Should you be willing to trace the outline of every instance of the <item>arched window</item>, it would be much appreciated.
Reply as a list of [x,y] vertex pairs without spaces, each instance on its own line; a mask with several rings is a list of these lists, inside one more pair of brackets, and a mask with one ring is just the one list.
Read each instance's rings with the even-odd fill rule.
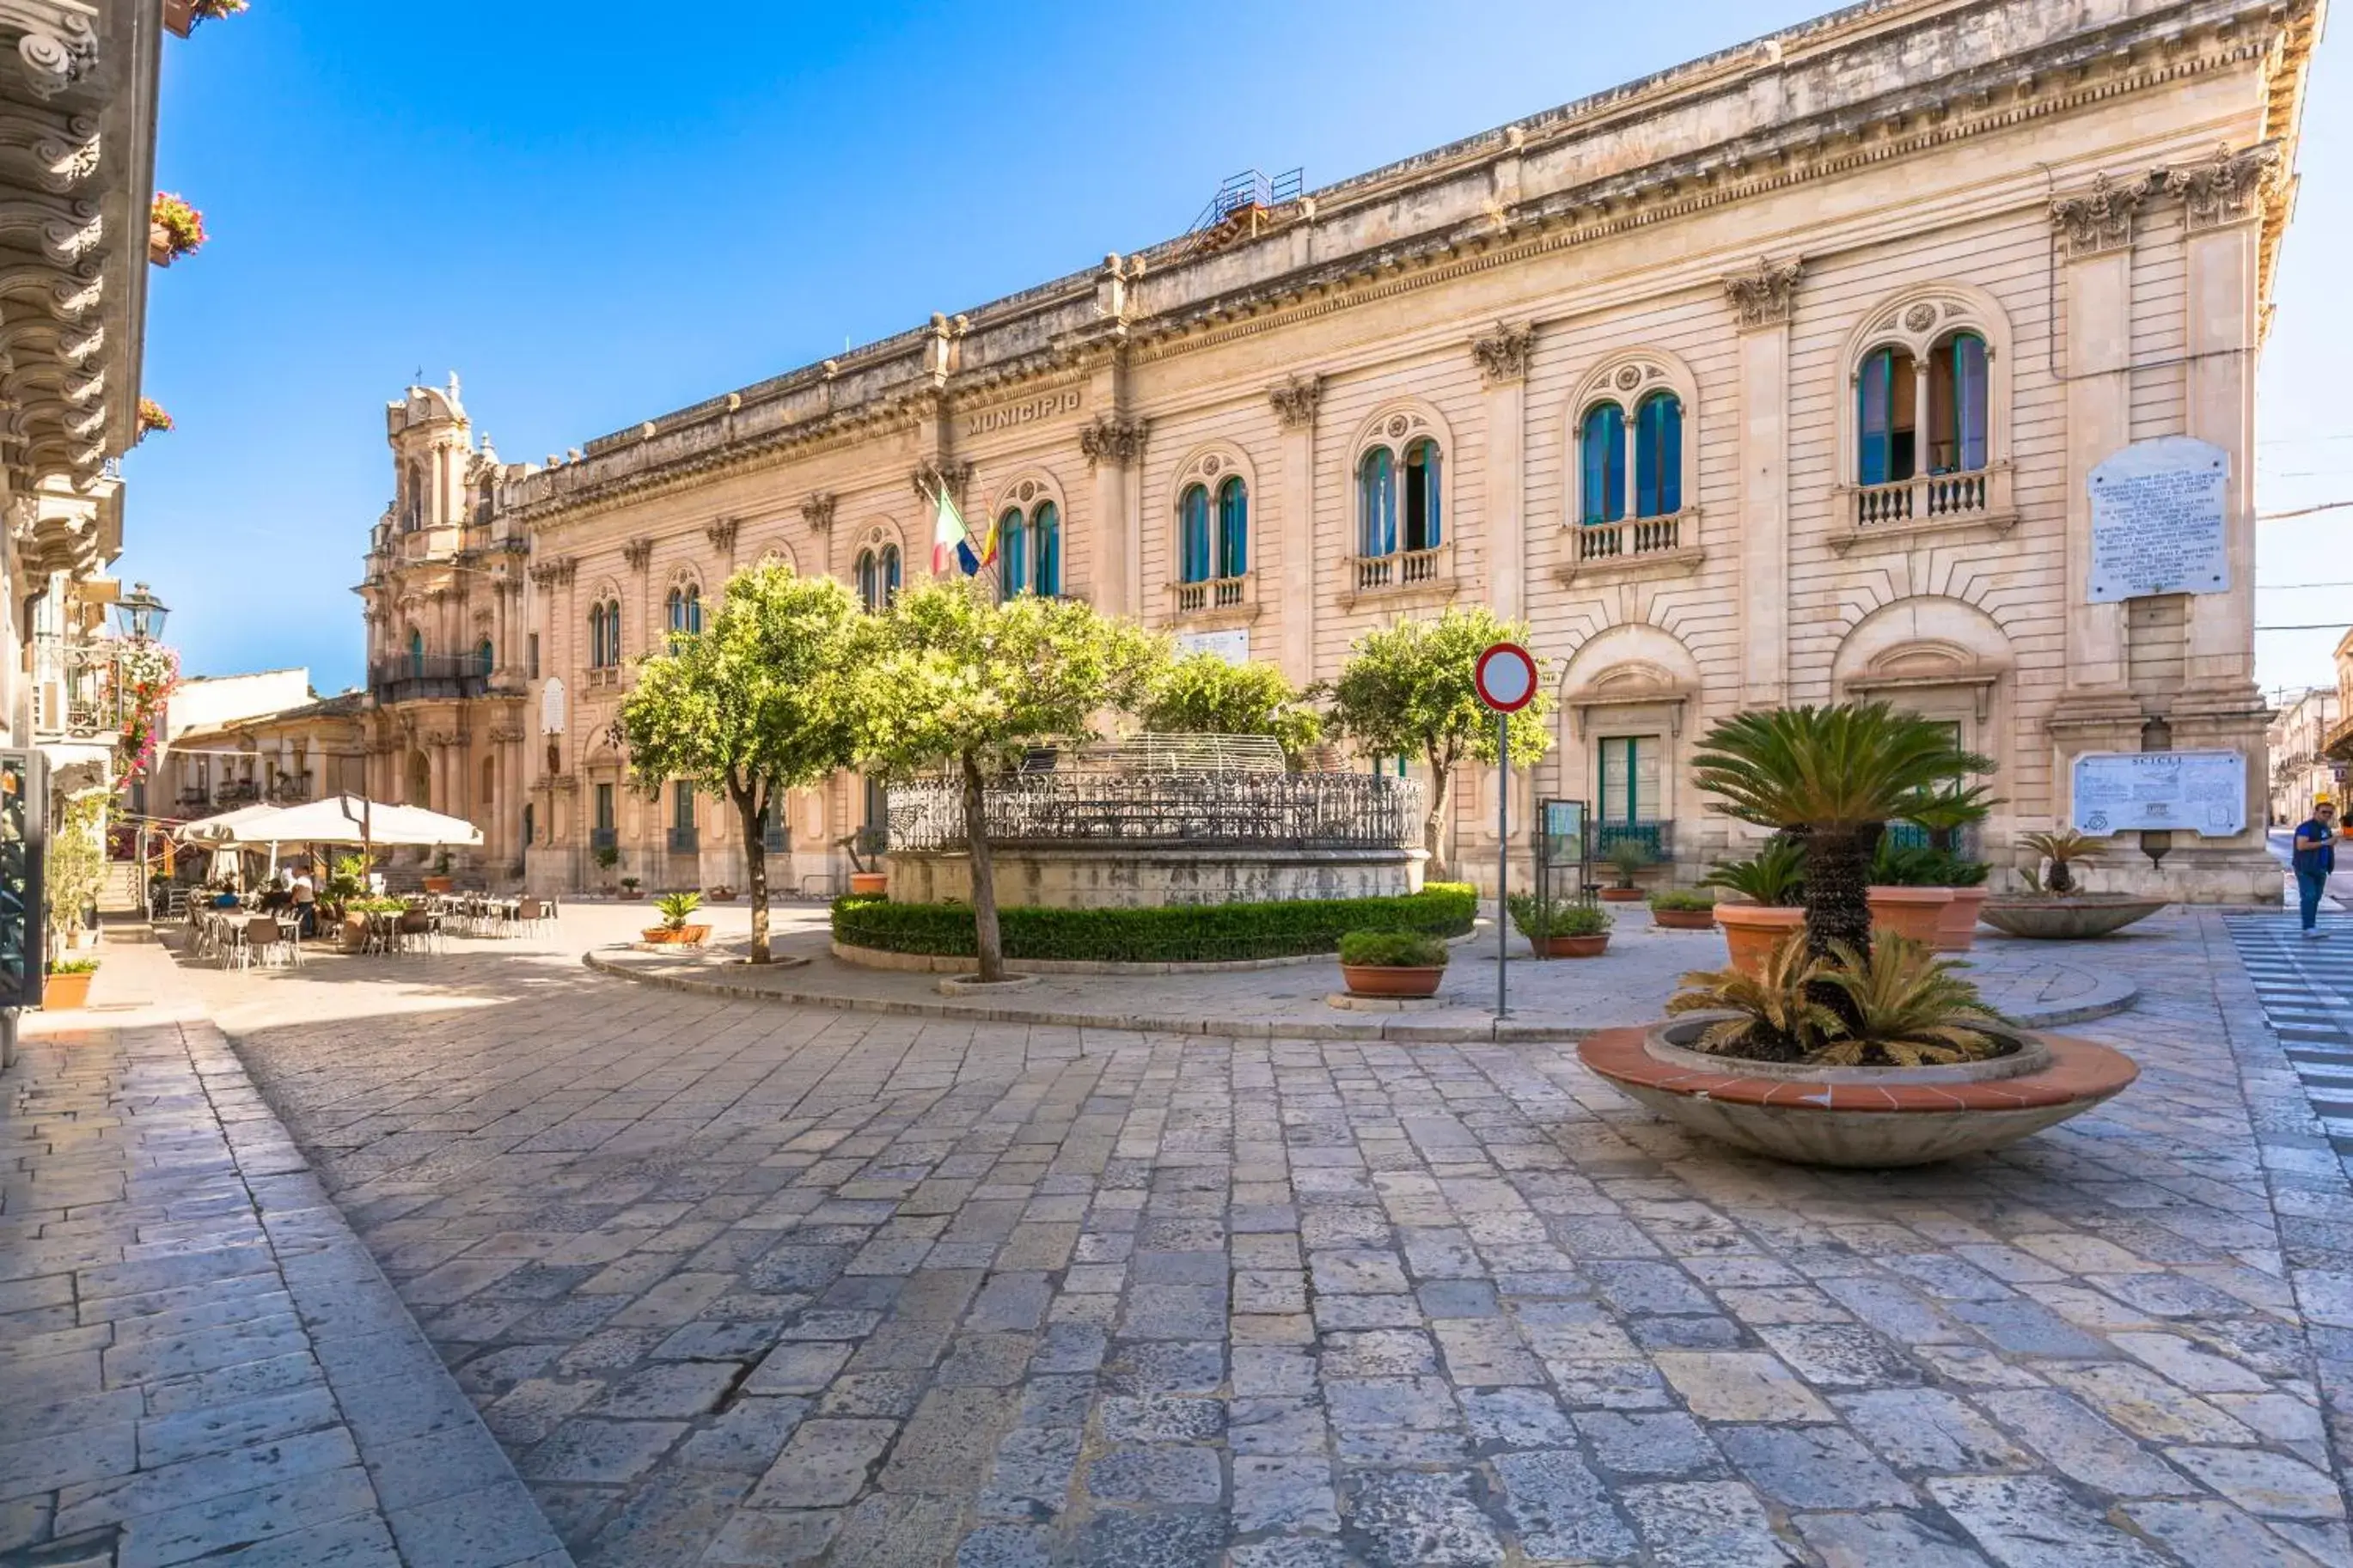
[[1205,582],[1211,577],[1211,539],[1209,498],[1207,487],[1197,484],[1187,488],[1179,501],[1179,581],[1188,584]]
[[623,653],[621,607],[617,598],[607,601],[605,611],[607,661],[607,665],[617,666],[622,662]]
[[486,637],[480,641],[476,652],[477,675],[486,679],[491,674],[494,667],[494,651],[491,640]]
[[686,619],[685,630],[691,635],[699,635],[702,629],[702,611],[699,585],[690,584],[687,589],[685,605]]
[[1032,574],[1033,591],[1042,596],[1058,596],[1061,592],[1059,510],[1051,500],[1039,502],[1031,513],[1031,531],[1033,539],[1034,564]]
[[881,553],[881,572],[882,604],[886,608],[894,603],[902,583],[902,563],[901,549],[894,543],[885,544]]
[[601,668],[608,662],[606,611],[604,605],[592,605],[589,615],[589,668]]
[[1942,340],[1931,350],[1927,376],[1929,472],[1935,475],[1984,469],[1988,461],[1988,357],[1985,338],[1973,331],[1961,331]]
[[668,630],[673,635],[684,630],[684,597],[681,588],[674,586],[670,590],[665,602],[665,618]]
[[1625,437],[1623,410],[1615,402],[1601,402],[1588,411],[1580,424],[1581,522],[1589,526],[1622,521],[1625,510]]
[[1220,580],[1242,577],[1248,571],[1248,488],[1239,475],[1229,477],[1219,488],[1218,498],[1217,575]]
[[1910,479],[1915,472],[1917,379],[1913,353],[1900,347],[1883,346],[1871,351],[1862,361],[1858,378],[1858,482],[1867,486]]
[[869,549],[859,552],[854,563],[855,590],[864,608],[871,613],[879,609],[882,604],[880,563],[875,551]]
[[406,493],[403,516],[404,531],[413,531],[421,526],[424,515],[424,480],[422,465],[412,458],[406,466]]
[[1369,557],[1436,549],[1444,542],[1441,514],[1441,454],[1436,441],[1423,437],[1406,447],[1401,460],[1386,446],[1370,448],[1359,461],[1360,554]]
[[998,583],[1001,596],[1008,598],[1027,591],[1032,580],[1029,574],[1029,533],[1025,516],[1018,508],[1010,508],[1001,515],[997,529]]
[[425,647],[421,630],[412,627],[408,635],[407,645],[407,655],[411,679],[422,679],[425,673]]

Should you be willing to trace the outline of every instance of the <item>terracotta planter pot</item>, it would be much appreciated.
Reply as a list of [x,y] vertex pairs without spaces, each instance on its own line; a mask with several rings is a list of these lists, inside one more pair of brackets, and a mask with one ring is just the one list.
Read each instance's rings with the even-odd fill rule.
[[45,975],[41,1005],[46,1010],[80,1009],[86,1006],[94,971]]
[[454,889],[454,878],[449,876],[429,875],[421,879],[421,885],[424,891],[429,894],[447,894]]
[[1933,947],[1937,941],[1945,910],[1951,903],[1954,889],[1928,888],[1873,886],[1867,890],[1873,938],[1885,934],[1896,934]]
[[1718,903],[1714,912],[1715,921],[1725,934],[1732,967],[1751,976],[1761,973],[1764,962],[1788,934],[1804,927],[1804,910],[1796,906],[1768,906],[1726,901]]
[[1952,900],[1940,914],[1936,949],[1944,952],[1963,952],[1973,949],[1978,913],[1988,896],[1989,889],[1982,885],[1951,889]]
[[1772,1158],[1805,1164],[1873,1169],[1923,1164],[1996,1149],[2085,1111],[2133,1083],[2138,1069],[2124,1054],[2087,1041],[2018,1032],[2019,1051],[1989,1061],[1919,1068],[1879,1067],[1832,1068],[1756,1062],[1684,1049],[1711,1021],[1699,1016],[1651,1026],[1605,1031],[1579,1044],[1584,1065],[1650,1108],[1693,1132]]
[[1641,901],[1648,896],[1641,888],[1603,888],[1599,894],[1601,900],[1608,902],[1621,903]]
[[1609,938],[1608,933],[1583,936],[1559,935],[1529,939],[1531,949],[1537,956],[1547,958],[1590,958],[1602,956],[1606,952]]
[[888,874],[883,872],[854,872],[849,875],[849,892],[855,896],[879,896],[887,894]]
[[1347,993],[1357,996],[1396,998],[1427,998],[1435,994],[1444,975],[1444,966],[1410,967],[1344,964],[1340,965]]
[[1680,931],[1706,931],[1714,929],[1716,923],[1715,910],[1676,910],[1654,908],[1651,912],[1655,925],[1660,929]]
[[645,942],[659,945],[700,945],[707,940],[712,928],[706,924],[690,924],[675,929],[666,927],[642,928],[640,936]]

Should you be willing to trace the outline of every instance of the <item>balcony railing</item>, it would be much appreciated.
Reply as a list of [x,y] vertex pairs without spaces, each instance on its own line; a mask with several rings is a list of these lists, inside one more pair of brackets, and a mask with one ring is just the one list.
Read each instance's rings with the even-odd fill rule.
[[1248,608],[1255,605],[1254,580],[1250,573],[1234,576],[1170,584],[1169,593],[1174,614],[1179,617],[1225,610]]
[[611,827],[592,828],[589,835],[589,846],[593,853],[611,849],[617,850],[617,830]]
[[1962,521],[1988,515],[1992,510],[1991,469],[1929,475],[1861,488],[1854,492],[1856,527],[1863,529],[1919,521]]
[[1349,564],[1356,593],[1378,593],[1443,584],[1452,579],[1451,542],[1432,548],[1352,558]]
[[619,683],[619,667],[613,665],[589,667],[586,672],[586,686],[591,689],[614,687]]
[[417,700],[472,698],[484,694],[491,683],[491,669],[479,656],[423,655],[382,661],[370,666],[370,692],[379,705]]
[[2327,730],[2321,748],[2322,752],[2335,761],[2353,761],[2353,714],[2348,714]]
[[1617,521],[1583,523],[1576,531],[1577,559],[1584,563],[1672,552],[1683,548],[1685,515],[1680,512],[1664,516],[1625,519]]
[[[990,840],[1003,846],[1113,842],[1124,846],[1270,846],[1312,849],[1394,848],[1419,844],[1422,827],[1421,789],[1416,781],[1361,773],[1143,774],[1042,773],[1008,775],[987,784],[983,799]],[[964,847],[966,832],[962,786],[955,780],[924,779],[888,790],[889,843],[893,849],[925,851]]]
[[1591,824],[1593,858],[1603,861],[1617,845],[1626,842],[1638,843],[1645,848],[1653,864],[1671,860],[1673,850],[1673,824],[1671,820],[1652,819],[1598,820]]
[[691,854],[699,852],[699,834],[697,828],[691,826],[672,826],[668,830],[667,840],[669,851],[673,854]]
[[116,668],[118,647],[111,639],[71,640],[53,635],[37,635],[32,643],[32,724],[37,734],[86,738],[112,735],[120,731],[127,711]]

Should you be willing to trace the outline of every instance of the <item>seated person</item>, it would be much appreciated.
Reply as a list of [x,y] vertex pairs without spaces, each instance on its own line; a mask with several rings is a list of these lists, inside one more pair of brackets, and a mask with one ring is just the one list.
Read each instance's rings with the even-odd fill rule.
[[282,877],[273,877],[269,886],[261,895],[259,907],[263,913],[275,914],[290,907],[291,900]]
[[212,906],[217,909],[234,909],[239,907],[240,900],[233,879],[225,879],[211,901]]
[[290,893],[291,905],[301,935],[305,938],[315,936],[317,908],[315,889],[311,879],[307,873],[298,872],[292,879]]

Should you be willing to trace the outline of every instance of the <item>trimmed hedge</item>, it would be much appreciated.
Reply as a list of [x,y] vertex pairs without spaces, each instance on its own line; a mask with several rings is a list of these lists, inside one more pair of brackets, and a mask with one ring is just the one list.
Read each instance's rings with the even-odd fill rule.
[[[998,910],[1002,942],[1008,959],[1131,963],[1229,962],[1335,952],[1343,934],[1356,931],[1399,931],[1440,937],[1462,934],[1472,929],[1476,894],[1468,884],[1433,883],[1417,894],[1398,897],[1100,910],[1008,907]],[[834,940],[848,945],[896,952],[940,956],[973,956],[977,949],[971,906],[961,903],[908,904],[876,896],[851,895],[836,900],[830,910]]]

